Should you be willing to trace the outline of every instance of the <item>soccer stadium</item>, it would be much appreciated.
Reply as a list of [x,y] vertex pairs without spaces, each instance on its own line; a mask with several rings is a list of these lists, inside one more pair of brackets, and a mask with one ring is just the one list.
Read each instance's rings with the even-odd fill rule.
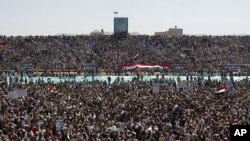
[[[250,78],[250,22],[247,18],[247,2],[225,2],[221,5],[214,1],[204,4],[191,0],[189,4],[160,0],[151,3],[145,0],[145,7],[140,7],[139,1],[114,1],[110,2],[70,1],[63,0],[55,2],[45,1],[36,3],[29,0],[29,2],[5,2],[0,8],[0,73],[0,141],[230,141],[250,141]],[[200,16],[193,9],[214,8],[214,13],[203,11],[204,16],[194,19],[198,23],[206,20],[206,30],[201,30],[203,26],[198,29],[198,24],[193,27],[187,23],[192,21],[181,20],[177,15],[191,12],[195,18]],[[230,6],[238,8],[238,13],[242,13],[240,17],[226,19],[231,10]],[[164,20],[164,16],[168,22],[176,20],[177,24],[173,24],[167,28],[157,28]],[[220,20],[220,14],[216,8],[223,6],[229,13]],[[78,22],[81,28],[77,28],[76,20],[72,20],[79,15],[90,17]],[[224,30],[218,30],[209,19],[211,15],[213,20],[218,15],[217,24]],[[173,3],[172,10],[177,16],[170,18],[164,8],[170,8]],[[156,12],[154,17],[150,17],[150,9],[144,10],[152,7]],[[109,9],[110,18],[106,18],[105,9]],[[79,11],[84,8],[88,9],[95,8],[90,12]],[[144,18],[155,19],[151,21],[139,21]],[[124,15],[119,13],[116,8],[120,8]],[[183,5],[189,7],[182,12]],[[200,34],[196,34],[196,30],[200,30]],[[239,23],[240,27],[233,27]],[[149,30],[152,25],[153,31]],[[111,26],[104,26],[106,23]]]

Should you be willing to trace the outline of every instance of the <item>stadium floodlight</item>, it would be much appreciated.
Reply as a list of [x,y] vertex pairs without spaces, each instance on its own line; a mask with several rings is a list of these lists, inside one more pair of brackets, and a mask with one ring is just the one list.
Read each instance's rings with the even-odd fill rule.
[[119,12],[114,12],[115,16],[116,17],[118,13]]

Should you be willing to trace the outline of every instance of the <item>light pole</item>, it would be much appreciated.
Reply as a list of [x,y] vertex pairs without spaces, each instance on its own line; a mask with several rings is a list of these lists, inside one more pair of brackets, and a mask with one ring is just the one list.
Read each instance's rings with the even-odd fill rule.
[[[116,61],[118,67],[119,67],[118,63],[118,52],[116,52],[116,59],[117,63]],[[114,13],[115,17],[117,17],[118,12],[116,10]],[[115,43],[116,49],[118,45],[117,40],[116,39]],[[117,70],[120,68],[117,69],[116,67],[114,71],[119,71]],[[115,72],[117,73],[119,72]]]
[[117,17],[118,12],[114,12],[115,17]]

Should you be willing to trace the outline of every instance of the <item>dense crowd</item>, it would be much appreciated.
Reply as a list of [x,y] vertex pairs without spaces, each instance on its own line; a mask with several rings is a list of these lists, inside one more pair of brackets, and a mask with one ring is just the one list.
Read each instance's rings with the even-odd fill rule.
[[[200,71],[221,72],[222,66],[229,64],[238,64],[243,65],[250,64],[249,60],[250,56],[249,54],[250,40],[250,36],[193,36],[171,37],[145,36],[130,36],[118,39],[113,36],[31,36],[23,37],[19,36],[15,37],[9,37],[1,36],[0,41],[5,43],[5,49],[1,51],[0,60],[2,70],[19,68],[19,64],[32,64],[35,71],[36,70],[52,69],[56,70],[61,69],[65,70],[68,69],[83,70],[85,64],[96,64],[99,72],[106,72],[106,74],[113,74],[121,69],[121,64],[134,64],[138,63],[145,64],[170,64],[174,67],[168,69],[169,72],[198,72]],[[186,65],[185,69],[179,70],[178,65]]]
[[[0,41],[5,45],[0,47],[0,70],[7,70],[7,74],[0,72],[0,96],[0,140],[7,141],[59,141],[63,140],[72,141],[148,141],[229,141],[229,124],[249,124],[250,120],[249,102],[250,86],[248,79],[237,82],[231,79],[233,86],[222,94],[215,93],[215,89],[221,85],[226,85],[225,75],[222,71],[224,65],[233,64],[238,64],[242,67],[249,64],[250,55],[249,51],[250,43],[250,36],[220,36],[216,37],[208,36],[159,37],[155,36],[129,36],[125,38],[117,38],[113,36],[44,36],[10,37],[1,36]],[[72,77],[76,76],[65,71],[71,69],[82,72],[86,68],[86,64],[93,64],[97,66],[96,70],[110,75],[122,73],[121,64],[140,64],[171,64],[167,71],[174,73],[179,72],[185,73],[206,71],[223,73],[222,81],[197,79],[191,79],[187,74],[187,85],[192,86],[190,91],[184,92],[178,88],[178,80],[159,78],[149,81],[142,81],[142,73],[138,73],[132,81],[126,83],[121,77],[112,84],[109,78],[106,82],[96,81],[89,82],[85,80],[80,82],[68,81],[52,84],[53,82],[46,83],[40,79],[34,83],[26,80],[18,80],[18,76],[26,75],[30,78],[38,74],[34,71],[40,70],[44,72],[48,69],[56,72],[61,69],[62,73],[55,73],[62,77]],[[21,64],[32,64],[34,72],[25,73],[19,70]],[[160,94],[153,93],[152,83],[160,83]],[[21,97],[11,97],[10,92],[19,90],[23,92]],[[14,80],[7,84],[7,76],[11,76]],[[173,67],[187,64],[187,68]],[[231,71],[229,76],[233,76]]]
[[[239,82],[235,82],[235,90],[231,93],[226,93],[222,95],[218,95],[214,93],[214,88],[221,84],[221,82],[208,80],[197,79],[189,80],[188,83],[193,85],[192,91],[186,92],[180,92],[177,87],[177,82],[171,79],[158,78],[157,80],[147,81],[142,81],[139,77],[130,82],[124,82],[122,78],[118,79],[111,84],[110,79],[104,82],[97,81],[91,82],[83,81],[78,83],[74,82],[62,82],[55,85],[56,91],[52,92],[48,90],[52,84],[40,81],[20,84],[15,83],[8,85],[2,84],[0,94],[0,140],[6,141],[10,140],[21,141],[64,141],[88,141],[92,140],[109,141],[205,141],[229,141],[229,124],[249,124],[250,120],[249,101],[249,89],[250,84],[248,79]],[[7,92],[16,89],[23,89],[27,89],[29,95],[14,99],[8,98]],[[152,94],[152,81],[156,82],[160,82],[160,94]],[[57,121],[61,121],[58,125]]]

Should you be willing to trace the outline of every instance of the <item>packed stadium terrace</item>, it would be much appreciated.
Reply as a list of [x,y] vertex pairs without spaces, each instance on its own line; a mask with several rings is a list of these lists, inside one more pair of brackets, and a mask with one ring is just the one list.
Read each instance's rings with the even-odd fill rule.
[[[222,141],[229,141],[229,125],[249,125],[250,121],[250,117],[249,104],[250,100],[249,96],[250,92],[249,90],[250,84],[248,78],[240,82],[235,82],[235,88],[230,92],[215,94],[213,88],[222,83],[217,81],[199,79],[192,92],[179,92],[176,86],[176,82],[172,80],[168,80],[160,77],[152,81],[161,83],[160,93],[156,94],[152,93],[152,85],[150,81],[141,81],[141,78],[136,78],[130,82],[125,82],[120,79],[114,83],[95,81],[91,82],[83,81],[79,83],[73,82],[62,82],[57,84],[45,83],[42,80],[34,83],[13,83],[10,85],[0,84],[0,140],[7,141]],[[22,95],[17,97],[9,94],[14,91],[18,93],[22,91]],[[196,83],[195,80],[190,79],[189,84]]]
[[[201,75],[196,79],[188,74],[184,85],[189,87],[188,91],[181,91],[178,80],[168,79],[163,75],[149,81],[142,80],[144,74],[140,74],[131,81],[125,82],[120,76],[113,84],[109,78],[105,81],[88,81],[84,79],[80,82],[72,81],[66,77],[64,82],[55,83],[51,82],[45,83],[42,77],[35,81],[28,82],[23,80],[21,74],[8,73],[10,69],[22,72],[22,68],[30,69],[30,65],[20,67],[21,64],[32,64],[34,69],[41,70],[45,68],[57,70],[62,68],[65,70],[87,64],[96,64],[101,71],[113,74],[123,64],[169,64],[179,66],[183,64],[189,64],[188,68],[177,70],[169,67],[169,71],[194,71],[207,70],[219,72],[223,69],[222,65],[234,64],[243,66],[249,64],[249,54],[248,50],[250,37],[244,36],[203,37],[191,36],[185,36],[178,38],[166,38],[151,36],[131,36],[120,39],[110,36],[98,36],[94,37],[86,36],[32,36],[30,37],[1,37],[1,69],[6,72],[1,72],[0,83],[0,140],[7,141],[222,141],[228,141],[230,136],[229,125],[250,125],[250,112],[249,108],[250,98],[250,81],[246,78],[240,81],[234,81],[232,74],[230,80],[205,80]],[[155,93],[152,84],[159,84],[159,93]],[[7,83],[7,78],[14,78],[11,83]],[[28,79],[33,79],[31,74]],[[223,88],[222,91],[216,87]]]
[[[245,73],[248,72],[247,66],[250,64],[250,36],[193,36],[171,37],[143,36],[130,36],[118,39],[113,36],[45,36],[9,37],[1,36],[0,41],[6,44],[5,45],[1,52],[0,64],[2,70],[19,69],[20,64],[32,64],[33,69],[36,70],[53,69],[55,71],[62,69],[66,70],[71,69],[82,70],[85,64],[96,64],[99,72],[104,72],[107,74],[115,74],[119,69],[120,71],[123,64],[169,64],[173,67],[168,68],[168,72],[192,72],[207,71],[220,73],[222,69],[229,64],[238,65],[242,68],[241,72]],[[184,68],[179,66],[185,66]]]

